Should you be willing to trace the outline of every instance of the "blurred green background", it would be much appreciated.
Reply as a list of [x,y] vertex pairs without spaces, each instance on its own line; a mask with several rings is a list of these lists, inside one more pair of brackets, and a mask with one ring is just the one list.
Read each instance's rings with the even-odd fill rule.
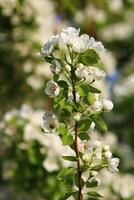
[[41,117],[44,110],[51,108],[51,103],[44,94],[45,84],[47,80],[52,76],[49,67],[38,55],[42,44],[47,41],[52,34],[59,33],[62,28],[69,26],[81,27],[81,32],[94,37],[98,40],[102,41],[107,51],[102,60],[105,70],[108,74],[105,81],[100,87],[104,90],[105,96],[112,99],[115,105],[113,111],[104,116],[109,128],[109,132],[105,136],[99,135],[103,140],[110,144],[113,150],[114,154],[120,158],[120,172],[114,176],[107,173],[102,173],[102,187],[99,189],[104,192],[106,200],[134,200],[134,0],[49,0],[0,0],[0,200],[58,200],[61,194],[67,192],[67,186],[56,179],[57,171],[63,166],[67,164],[58,158],[60,154],[68,149],[62,145],[58,137],[52,135],[48,136],[41,134]]

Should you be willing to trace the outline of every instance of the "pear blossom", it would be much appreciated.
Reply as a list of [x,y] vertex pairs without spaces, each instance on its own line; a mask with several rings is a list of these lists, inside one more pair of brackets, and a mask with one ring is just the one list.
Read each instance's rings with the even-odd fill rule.
[[117,168],[119,164],[119,159],[117,158],[112,158],[108,160],[108,167],[109,171],[113,172],[113,173],[119,170],[117,169],[119,168]]
[[112,110],[113,109],[113,105],[112,101],[105,99],[101,102],[103,103],[103,107],[104,111],[108,112]]
[[76,111],[73,115],[74,120],[79,121],[80,121],[81,117],[81,113],[77,112]]
[[55,60],[52,61],[52,65],[50,67],[52,72],[56,73],[54,74],[59,74],[61,70],[61,65],[59,61],[55,59]]
[[56,116],[54,114],[45,112],[43,116],[43,123],[42,127],[44,131],[45,132],[49,132],[47,133],[51,132],[49,133],[55,132],[56,129],[58,125],[58,122]]
[[82,53],[86,51],[88,49],[89,37],[88,35],[84,34],[80,36],[74,38],[72,42],[72,47],[74,51],[78,53]]
[[103,147],[103,151],[107,151],[110,150],[110,146],[108,145],[104,145]]
[[48,42],[44,44],[44,45],[41,49],[41,55],[46,56],[48,56],[53,52],[54,48],[58,43],[59,39],[59,35],[54,36],[56,35],[52,36]]
[[88,48],[91,49],[95,50],[98,55],[102,54],[105,50],[103,44],[100,42],[96,42],[94,38],[92,37],[91,37],[88,44]]
[[97,140],[93,140],[92,142],[93,146],[93,148],[97,148],[101,146],[101,141]]
[[97,67],[89,67],[89,75],[92,76],[93,79],[99,81],[105,78],[106,74],[105,72]]
[[82,157],[83,161],[88,162],[90,161],[90,155],[88,154],[84,154]]
[[104,155],[107,159],[110,159],[112,156],[111,150],[110,152],[109,150],[105,152]]
[[90,112],[95,113],[100,112],[102,110],[103,106],[102,102],[98,100],[94,102],[89,108]]
[[89,74],[88,68],[81,63],[77,65],[77,69],[75,71],[76,76],[79,78],[84,78],[85,79]]
[[57,83],[51,80],[49,81],[48,82],[46,86],[45,93],[49,96],[53,98],[54,97],[58,96],[60,91],[59,87]]
[[91,171],[90,174],[91,177],[97,176],[98,172],[96,171]]
[[60,35],[61,40],[67,45],[70,44],[72,44],[73,39],[79,35],[80,29],[78,29],[78,30],[73,27],[69,27],[67,28],[62,30],[61,34]]

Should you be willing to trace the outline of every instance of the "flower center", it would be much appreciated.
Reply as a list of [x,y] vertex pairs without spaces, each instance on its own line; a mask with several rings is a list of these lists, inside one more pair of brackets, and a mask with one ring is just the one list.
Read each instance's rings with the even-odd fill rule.
[[50,129],[54,129],[55,128],[55,124],[51,121],[50,122],[49,120],[48,125]]
[[50,88],[50,89],[52,92],[53,93],[56,91],[57,87],[55,84],[52,84]]

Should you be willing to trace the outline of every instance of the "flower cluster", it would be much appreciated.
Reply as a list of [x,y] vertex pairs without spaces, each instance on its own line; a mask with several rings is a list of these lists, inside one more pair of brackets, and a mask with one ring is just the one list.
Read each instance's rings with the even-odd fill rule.
[[[54,99],[54,103],[52,111],[43,113],[43,123],[42,127],[45,133],[51,133],[57,132],[62,140],[63,145],[69,145],[74,152],[76,156],[63,156],[63,159],[72,162],[76,162],[77,166],[72,165],[72,167],[67,169],[63,169],[59,172],[58,177],[60,179],[64,178],[71,173],[75,179],[75,186],[78,188],[79,192],[75,191],[73,196],[77,195],[79,200],[83,200],[84,192],[84,188],[90,188],[91,182],[94,181],[96,187],[100,181],[92,178],[100,171],[105,168],[112,172],[118,171],[119,159],[112,157],[112,154],[108,145],[102,145],[99,140],[91,138],[90,132],[94,132],[95,126],[99,131],[103,132],[107,131],[107,127],[105,123],[101,118],[100,113],[112,111],[113,105],[112,101],[104,98],[102,92],[93,84],[104,79],[106,75],[100,64],[100,56],[105,50],[101,42],[96,42],[94,38],[90,38],[87,34],[80,35],[80,29],[77,29],[70,27],[62,30],[59,35],[53,36],[50,39],[41,49],[41,54],[45,60],[50,64],[50,68],[53,74],[53,80],[48,81],[46,85],[45,94]],[[87,179],[83,180],[83,173],[88,172]],[[94,192],[89,192],[88,194],[90,198],[94,198]],[[71,194],[67,194],[67,198],[71,196]]]

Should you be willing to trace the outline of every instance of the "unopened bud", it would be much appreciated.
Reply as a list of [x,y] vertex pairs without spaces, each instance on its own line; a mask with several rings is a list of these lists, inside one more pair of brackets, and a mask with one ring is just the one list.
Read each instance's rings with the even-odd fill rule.
[[110,146],[108,145],[104,145],[103,148],[104,153],[105,152],[110,150]]
[[76,111],[73,115],[74,120],[79,121],[80,121],[81,115],[81,113],[77,112]]
[[97,175],[99,173],[96,171],[91,171],[90,174],[91,177],[93,177]]
[[71,69],[70,65],[66,64],[65,67],[67,71],[71,71]]

